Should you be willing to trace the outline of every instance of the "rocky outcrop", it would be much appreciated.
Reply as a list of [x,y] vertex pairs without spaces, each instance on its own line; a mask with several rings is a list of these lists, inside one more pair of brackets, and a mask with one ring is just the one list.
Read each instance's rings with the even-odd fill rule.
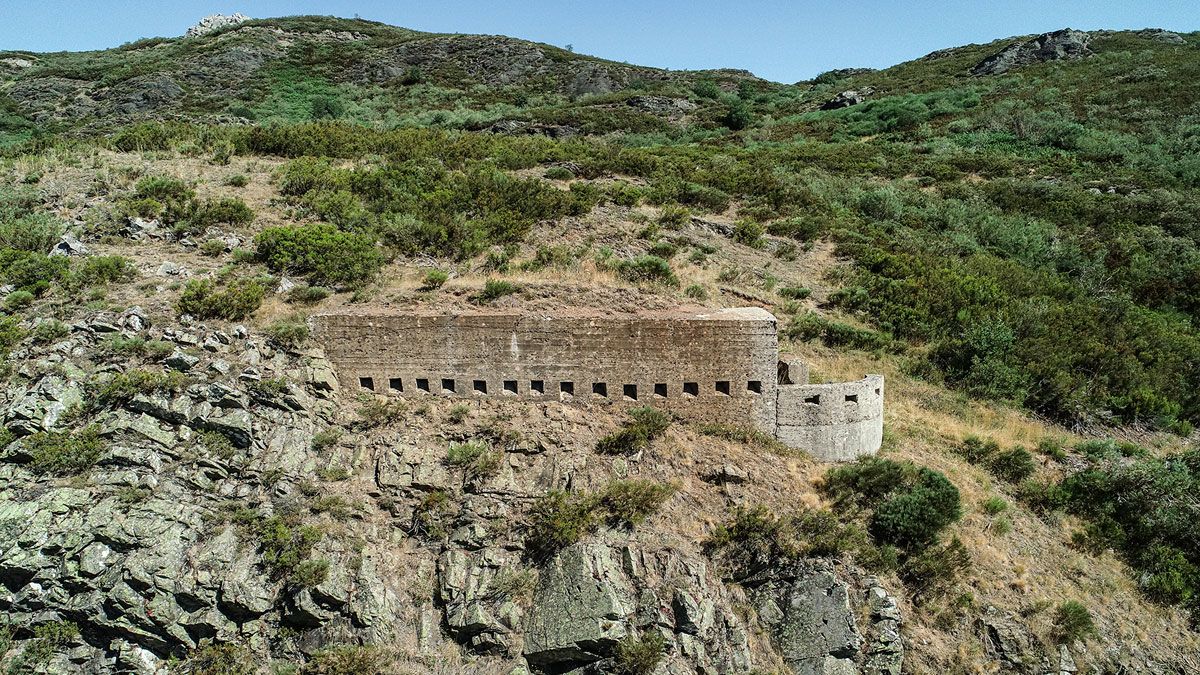
[[668,672],[721,673],[750,671],[751,662],[747,629],[734,610],[734,599],[705,562],[671,549],[650,550],[630,545],[620,547],[598,544],[578,544],[562,551],[541,570],[525,625],[524,657],[536,672],[561,672],[590,665],[601,665],[611,658],[621,640],[655,631],[665,637],[665,662]]
[[850,590],[847,584],[838,579],[830,567],[818,566],[798,568],[785,575],[780,575],[754,587],[749,593],[759,618],[770,632],[773,642],[787,663],[797,675],[831,675],[856,672],[855,660],[865,639],[857,627],[850,599]]
[[1078,59],[1092,55],[1088,45],[1090,38],[1088,33],[1067,28],[1037,36],[1031,39],[1011,45],[978,63],[970,72],[977,76],[1003,74],[1010,70],[1042,62]]
[[853,106],[863,103],[867,97],[874,93],[873,87],[866,87],[860,90],[849,90],[841,92],[821,106],[821,110],[833,110]]
[[187,37],[196,37],[227,27],[239,24],[249,20],[251,18],[240,13],[235,13],[231,15],[214,14],[204,17],[196,24],[188,28],[184,35]]

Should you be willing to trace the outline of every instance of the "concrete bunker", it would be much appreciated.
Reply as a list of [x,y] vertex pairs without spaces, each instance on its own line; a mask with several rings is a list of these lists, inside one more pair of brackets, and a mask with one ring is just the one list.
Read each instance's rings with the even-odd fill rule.
[[682,419],[752,427],[823,460],[845,460],[876,452],[882,440],[883,376],[871,375],[858,382],[808,385],[808,369],[802,361],[778,352],[777,319],[761,308],[609,314],[568,309],[554,315],[477,311],[455,314],[363,308],[314,316],[313,329],[345,388],[354,385],[381,394],[408,397],[435,396],[470,398],[501,396],[511,399],[556,400],[573,405],[637,406],[646,404],[668,410]]

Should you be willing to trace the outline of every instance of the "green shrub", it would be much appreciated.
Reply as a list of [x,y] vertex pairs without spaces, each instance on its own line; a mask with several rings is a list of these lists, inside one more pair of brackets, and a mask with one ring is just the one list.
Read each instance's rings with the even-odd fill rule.
[[737,507],[730,521],[718,527],[705,543],[705,547],[717,560],[733,579],[750,578],[762,571],[788,565],[804,558],[838,556],[850,553],[861,564],[877,571],[884,571],[895,567],[896,557],[894,550],[874,546],[868,539],[866,532],[856,524],[843,524],[833,512],[826,510],[800,510],[792,514],[778,515],[761,506],[750,508]]
[[780,287],[777,292],[783,298],[794,300],[802,300],[808,298],[811,294],[811,289],[803,287]]
[[278,515],[256,521],[253,527],[253,532],[257,539],[259,551],[263,562],[272,578],[286,579],[294,583],[301,565],[308,561],[317,542],[321,540],[323,533],[315,526],[298,524],[292,518]]
[[911,483],[915,477],[916,469],[912,464],[898,462],[873,456],[865,456],[852,463],[832,468],[826,473],[822,487],[824,492],[831,497],[836,504],[855,505],[870,508],[876,507],[885,501],[888,497]]
[[504,296],[516,293],[520,291],[520,287],[510,282],[502,280],[489,279],[482,290],[474,296],[473,300],[477,302],[484,303],[490,302]]
[[314,653],[310,659],[299,671],[299,675],[372,675],[389,671],[387,660],[379,648],[371,645],[343,645],[324,648]]
[[896,493],[877,507],[870,523],[870,531],[878,540],[910,549],[919,550],[933,543],[942,530],[961,516],[960,496],[956,487],[941,473],[921,467],[912,487],[905,491]]
[[224,198],[201,203],[178,229],[179,233],[192,235],[201,233],[210,227],[220,224],[236,227],[249,225],[254,221],[255,213],[239,198]]
[[666,413],[650,407],[639,407],[630,410],[628,419],[621,430],[600,439],[597,443],[596,450],[602,454],[633,455],[648,449],[651,443],[665,432],[671,422],[671,417]]
[[219,239],[209,239],[202,243],[199,248],[199,252],[203,255],[209,257],[217,257],[223,254],[226,248],[225,243]]
[[365,283],[377,274],[383,263],[383,258],[376,246],[374,239],[365,235],[342,232],[332,225],[315,224],[302,226],[283,226],[266,228],[256,238],[256,254],[273,271],[286,273],[307,275],[312,283],[339,286],[356,286]]
[[225,185],[232,187],[236,187],[240,188],[249,185],[250,179],[243,174],[236,174],[229,177],[225,180]]
[[340,440],[343,434],[340,428],[330,428],[314,434],[311,443],[312,450],[319,453],[337,444]]
[[1097,631],[1090,611],[1080,602],[1071,600],[1063,603],[1056,610],[1054,620],[1054,628],[1056,637],[1067,644],[1096,635]]
[[649,629],[639,637],[629,635],[618,643],[614,657],[613,672],[617,675],[650,675],[655,672],[664,657],[665,640],[661,634],[653,629]]
[[445,490],[435,489],[426,494],[414,509],[411,530],[413,534],[436,538],[445,536],[445,521],[450,511],[450,496]]
[[577,542],[597,528],[596,501],[593,496],[553,491],[536,500],[528,511],[525,544],[527,552],[535,559],[545,559],[562,549]]
[[659,216],[657,222],[665,227],[672,229],[677,229],[689,223],[692,217],[690,211],[685,207],[679,204],[665,204],[662,208]]
[[671,497],[677,490],[675,486],[656,483],[648,480],[620,480],[609,483],[598,496],[599,506],[607,513],[607,521],[611,526],[632,528],[640,524],[650,515],[657,511],[665,501]]
[[133,261],[123,256],[116,255],[106,256],[89,256],[75,264],[71,271],[72,276],[77,285],[84,286],[99,284],[115,283],[129,281],[137,276],[137,268]]
[[5,298],[4,305],[6,310],[12,312],[18,311],[31,305],[35,298],[33,294],[27,291],[19,290],[8,294]]
[[293,350],[304,344],[310,336],[310,330],[306,322],[301,318],[292,318],[288,319],[278,319],[267,325],[263,330],[272,343],[284,349]]
[[50,344],[58,341],[67,336],[70,332],[70,327],[66,324],[60,321],[54,319],[50,319],[37,324],[32,334],[35,341],[42,344]]
[[707,300],[708,296],[707,290],[702,285],[694,284],[687,287],[684,292],[687,297],[700,301]]
[[39,625],[33,628],[33,639],[29,641],[19,654],[8,663],[7,672],[12,675],[23,675],[27,673],[46,672],[54,653],[66,646],[78,640],[80,633],[75,623],[63,621],[56,621]]
[[868,351],[881,351],[893,348],[893,340],[890,335],[829,320],[810,312],[794,318],[785,330],[785,334],[791,339],[807,341],[820,338],[828,347],[846,347]]
[[544,173],[542,177],[552,180],[571,180],[575,178],[574,173],[568,168],[560,166],[549,167]]
[[66,257],[54,256],[11,249],[0,249],[0,281],[14,286],[15,290],[28,292],[38,297],[44,294],[52,284],[62,281],[68,274],[70,263]]
[[259,666],[258,659],[252,651],[245,647],[230,643],[214,644],[204,641],[199,648],[193,650],[178,664],[176,672],[189,675],[256,675]]
[[93,467],[106,450],[106,445],[99,435],[99,428],[92,426],[77,432],[43,432],[31,435],[25,439],[25,449],[31,458],[31,468],[40,473],[63,476],[83,473]]
[[308,559],[302,561],[296,566],[291,575],[291,583],[295,586],[301,588],[309,588],[317,586],[324,582],[328,576],[330,563],[327,559]]
[[188,314],[201,319],[214,319],[237,320],[245,319],[258,309],[267,291],[260,281],[234,278],[219,283],[209,280],[193,280],[188,282],[176,305],[177,311],[181,314]]
[[328,289],[320,286],[300,285],[288,291],[287,296],[287,301],[291,303],[312,304],[319,302],[331,296],[332,292]]
[[0,356],[6,357],[13,348],[25,338],[27,332],[20,325],[20,317],[12,315],[0,315]]
[[1009,504],[1003,499],[996,496],[992,496],[983,501],[981,506],[984,513],[990,516],[995,516],[1007,511]]
[[390,401],[377,398],[373,398],[362,405],[357,411],[363,426],[369,429],[391,424],[401,420],[406,411],[406,406],[400,401]]
[[739,220],[736,224],[733,233],[733,239],[738,243],[755,248],[760,248],[763,244],[762,238],[765,232],[765,227],[761,224],[751,220]]
[[117,374],[93,387],[95,405],[102,406],[122,405],[138,395],[151,395],[157,393],[178,393],[190,382],[186,375],[174,370],[163,372],[150,371],[139,369],[131,369]]
[[0,248],[4,248],[37,253],[46,253],[57,244],[65,231],[65,226],[59,221],[46,213],[31,213],[18,217],[6,218],[0,209]]
[[1036,469],[1036,464],[1031,453],[1022,447],[1018,446],[997,454],[992,458],[988,466],[989,471],[998,477],[1011,483],[1019,483],[1033,474]]
[[503,458],[503,452],[492,448],[485,444],[477,441],[466,443],[452,443],[449,448],[446,461],[450,466],[463,468],[467,480],[485,479],[494,476],[499,472]]
[[969,552],[958,538],[954,537],[946,545],[927,548],[906,560],[899,569],[899,575],[909,589],[916,603],[920,604],[929,599],[945,595],[970,569],[972,564]]
[[434,290],[439,288],[445,284],[449,278],[449,273],[445,271],[437,269],[426,271],[422,281],[421,290]]
[[634,259],[621,261],[617,266],[617,272],[623,279],[636,283],[662,283],[673,286],[678,285],[678,280],[667,261],[656,256],[646,255]]

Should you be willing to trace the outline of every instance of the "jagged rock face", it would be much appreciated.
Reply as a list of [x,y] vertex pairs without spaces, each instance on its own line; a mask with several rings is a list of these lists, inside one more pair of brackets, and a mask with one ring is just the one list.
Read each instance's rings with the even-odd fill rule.
[[232,15],[215,14],[204,17],[196,24],[188,28],[185,34],[186,37],[196,37],[226,27],[239,24],[246,21],[251,18],[240,13],[235,13]]
[[1002,74],[1012,69],[1043,62],[1084,58],[1092,53],[1088,48],[1090,37],[1087,33],[1069,28],[1040,35],[1027,41],[1012,45],[983,60],[972,69],[972,74],[977,76]]
[[853,106],[863,103],[867,97],[874,93],[873,87],[867,87],[860,90],[849,90],[841,92],[821,106],[821,110],[830,110]]
[[667,639],[670,672],[722,673],[748,671],[751,665],[747,628],[733,610],[731,594],[712,574],[706,563],[670,549],[652,551],[634,546],[615,547],[602,544],[578,544],[562,551],[542,569],[524,629],[524,655],[532,668],[545,672],[562,672],[590,665],[600,665],[612,657],[620,640],[655,630]]

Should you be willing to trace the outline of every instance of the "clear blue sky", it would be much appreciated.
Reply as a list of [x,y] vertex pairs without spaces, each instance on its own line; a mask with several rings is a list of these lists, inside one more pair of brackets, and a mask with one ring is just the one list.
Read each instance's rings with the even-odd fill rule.
[[683,0],[415,0],[198,1],[194,0],[0,0],[0,48],[42,51],[100,49],[144,37],[178,35],[204,14],[241,12],[257,18],[299,14],[329,14],[370,19],[425,31],[502,34],[563,46],[570,44],[579,52],[638,64],[680,69],[725,67],[746,68],[767,79],[790,83],[832,68],[856,66],[885,67],[942,48],[1021,34],[1038,33],[1069,26],[1078,29],[1162,27],[1183,32],[1200,30],[1200,0]]

